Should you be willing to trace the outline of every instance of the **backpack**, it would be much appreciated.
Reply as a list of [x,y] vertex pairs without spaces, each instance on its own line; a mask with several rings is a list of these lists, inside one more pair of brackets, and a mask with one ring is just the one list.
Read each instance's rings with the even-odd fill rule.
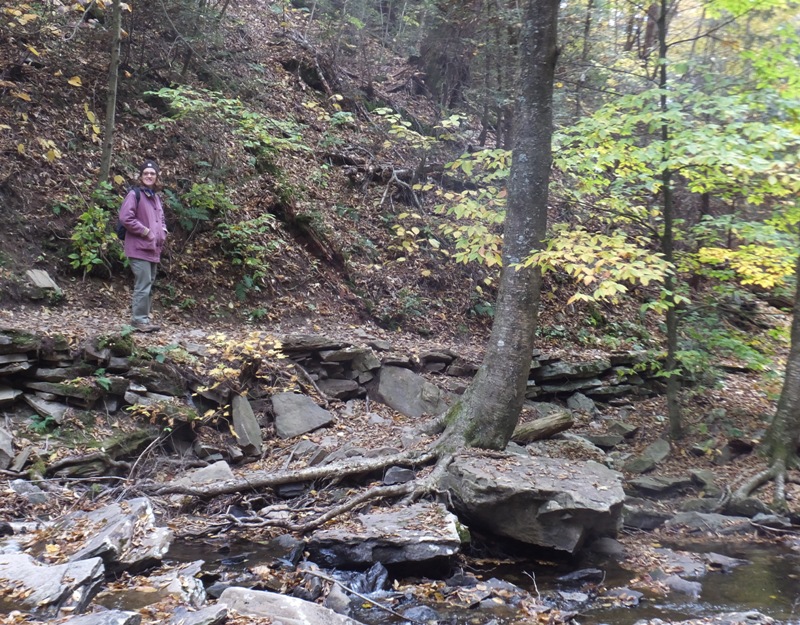
[[[116,235],[120,240],[124,240],[126,236],[127,232],[123,224],[118,220],[115,230]],[[132,190],[134,191],[136,203],[135,206],[135,212],[138,211],[138,208],[140,196],[140,191],[139,187],[133,187]]]

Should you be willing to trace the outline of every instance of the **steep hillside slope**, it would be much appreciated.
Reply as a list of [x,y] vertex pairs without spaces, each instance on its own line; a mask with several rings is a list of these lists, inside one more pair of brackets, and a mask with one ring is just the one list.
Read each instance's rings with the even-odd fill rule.
[[[436,238],[441,251],[452,245],[436,231],[433,200],[411,191],[410,183],[461,153],[466,144],[452,141],[442,153],[423,152],[386,133],[389,126],[369,111],[384,105],[403,111],[418,127],[432,131],[436,121],[434,107],[410,88],[413,69],[398,59],[382,73],[383,81],[362,79],[343,54],[336,65],[316,49],[302,13],[288,10],[276,15],[268,3],[256,0],[231,4],[224,20],[188,45],[185,33],[200,26],[188,17],[135,6],[126,16],[111,187],[93,196],[99,172],[109,44],[104,14],[69,10],[46,12],[24,24],[9,17],[2,32],[3,92],[0,101],[4,119],[0,139],[3,166],[0,209],[0,296],[5,303],[26,301],[24,270],[34,267],[47,270],[65,291],[67,305],[114,307],[126,298],[120,295],[128,279],[111,232],[118,199],[135,180],[138,164],[145,156],[157,159],[162,168],[163,193],[172,235],[157,287],[162,314],[173,317],[266,320],[328,313],[341,320],[368,318],[385,327],[411,329],[421,334],[481,331],[487,323],[486,295],[475,289],[488,274],[483,269],[455,264],[445,253],[414,244],[413,237]],[[410,210],[416,212],[424,231],[411,236],[412,255],[395,229]],[[87,248],[100,249],[101,262],[93,265]]]

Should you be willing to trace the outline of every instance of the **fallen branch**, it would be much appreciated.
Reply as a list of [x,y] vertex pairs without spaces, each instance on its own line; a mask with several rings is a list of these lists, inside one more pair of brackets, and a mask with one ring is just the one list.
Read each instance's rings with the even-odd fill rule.
[[99,451],[83,455],[73,456],[69,456],[53,462],[48,465],[47,469],[47,473],[52,475],[61,469],[99,461],[108,467],[129,470],[131,466],[130,463],[123,461],[117,461],[104,452]]
[[399,188],[406,191],[411,199],[412,203],[418,209],[422,209],[419,201],[410,184],[405,182],[399,178],[396,171],[392,169],[391,173],[391,177],[387,183],[380,204],[381,207],[384,203],[393,185],[395,185]]
[[395,611],[390,607],[383,605],[368,597],[350,588],[334,578],[308,569],[303,569],[303,574],[308,574],[338,585],[345,591],[385,611],[390,614],[398,617],[405,621],[421,625],[425,625],[425,622],[410,618]]
[[572,414],[567,411],[559,411],[551,414],[517,426],[512,435],[511,440],[517,443],[524,444],[540,440],[549,438],[563,431],[570,429],[574,424],[574,420]]
[[232,515],[225,516],[232,524],[250,528],[255,527],[278,527],[292,532],[305,533],[316,529],[333,519],[367,502],[379,499],[385,499],[408,494],[413,488],[413,481],[402,484],[371,488],[360,493],[351,499],[331,509],[317,517],[304,523],[297,523],[287,519],[269,519],[262,516],[241,517],[237,518]]
[[300,364],[295,362],[293,365],[304,381],[316,391],[324,403],[323,404],[323,408],[328,408],[330,397],[320,389],[309,373]]
[[275,487],[280,485],[314,481],[333,477],[337,479],[377,471],[391,465],[412,466],[428,464],[438,456],[435,452],[427,451],[423,452],[404,452],[381,458],[358,461],[352,459],[346,462],[339,462],[319,467],[313,467],[291,471],[284,471],[273,473],[255,472],[241,478],[198,486],[154,483],[141,485],[141,491],[155,495],[179,494],[207,498],[211,498],[221,495]]

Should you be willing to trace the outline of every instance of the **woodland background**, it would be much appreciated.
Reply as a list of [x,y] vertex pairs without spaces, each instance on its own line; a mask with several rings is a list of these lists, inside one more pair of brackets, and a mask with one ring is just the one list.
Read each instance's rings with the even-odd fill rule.
[[[9,310],[30,303],[23,271],[32,267],[48,269],[64,289],[48,307],[118,310],[124,321],[126,271],[113,229],[117,207],[144,156],[158,159],[172,238],[157,287],[162,320],[180,324],[266,327],[312,321],[316,327],[369,324],[425,339],[480,345],[493,319],[517,99],[521,6],[494,2],[295,2],[161,0],[149,3],[0,2],[0,153],[4,162],[0,179],[0,296]],[[668,413],[671,432],[714,440],[703,396],[732,369],[756,372],[752,436],[763,430],[781,387],[790,329],[782,312],[790,309],[796,281],[800,128],[798,113],[800,37],[797,4],[783,1],[641,3],[589,1],[561,6],[554,100],[554,151],[546,247],[525,261],[546,271],[536,344],[544,348],[591,350],[643,349],[674,356],[667,368],[693,384],[675,399],[689,409],[689,417]]]

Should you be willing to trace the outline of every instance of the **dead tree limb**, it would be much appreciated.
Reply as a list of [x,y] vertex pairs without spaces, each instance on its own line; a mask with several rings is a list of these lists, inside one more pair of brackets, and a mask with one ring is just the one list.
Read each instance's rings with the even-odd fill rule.
[[363,600],[376,607],[402,619],[409,622],[424,625],[425,622],[410,618],[393,610],[393,609],[377,602],[373,599],[354,590],[336,579],[315,571],[307,569],[303,569],[303,574],[308,574],[338,585],[345,591]]
[[323,402],[323,407],[327,409],[329,404],[329,400],[332,398],[322,391],[313,379],[309,372],[298,363],[294,362],[293,365],[301,378],[305,381],[300,383],[305,383],[312,387],[319,395]]
[[313,481],[329,478],[341,479],[345,477],[374,472],[391,465],[416,466],[428,464],[438,457],[432,450],[423,452],[403,452],[382,458],[358,460],[333,463],[329,465],[274,473],[254,472],[236,479],[198,486],[156,483],[142,484],[141,491],[155,495],[180,494],[205,498],[212,498],[217,496],[276,487],[281,485]]
[[391,177],[387,183],[380,204],[382,206],[386,199],[390,191],[394,185],[405,192],[410,199],[415,208],[421,209],[420,203],[411,185],[405,182],[398,177],[397,172],[394,168],[391,172]]
[[[225,517],[233,525],[250,528],[257,527],[278,527],[286,530],[303,534],[315,530],[331,520],[368,502],[405,496],[400,504],[407,505],[436,491],[442,476],[453,459],[453,455],[446,455],[439,458],[430,474],[422,478],[401,484],[373,487],[366,489],[345,502],[326,511],[313,519],[300,523],[287,519],[270,519],[264,517],[264,510],[258,515],[246,517],[236,517],[229,515]],[[286,511],[285,506],[281,505],[279,511]],[[266,514],[273,510],[267,509]],[[396,462],[391,464],[400,464]]]
[[230,514],[226,518],[233,524],[249,528],[256,527],[277,527],[302,534],[316,529],[333,519],[370,501],[392,498],[407,494],[413,489],[414,482],[410,482],[402,484],[370,488],[360,493],[351,499],[330,509],[317,517],[304,523],[297,523],[287,519],[274,519],[264,518],[263,513],[257,516],[236,518]]
[[95,462],[100,462],[107,467],[119,469],[127,471],[131,468],[130,462],[120,461],[113,458],[106,453],[98,451],[87,454],[66,457],[51,463],[47,466],[47,474],[52,475],[62,469],[78,466]]
[[571,413],[564,411],[554,412],[554,413],[517,426],[512,435],[511,440],[520,444],[524,444],[552,437],[556,434],[569,429],[574,425],[574,419]]

